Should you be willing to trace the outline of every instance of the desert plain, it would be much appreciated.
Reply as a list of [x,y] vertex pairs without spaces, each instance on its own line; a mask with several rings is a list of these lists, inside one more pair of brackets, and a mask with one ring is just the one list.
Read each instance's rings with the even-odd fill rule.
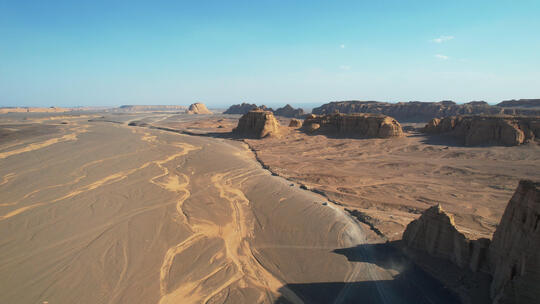
[[[88,113],[83,115],[48,113],[12,113],[1,118],[0,129],[0,303],[351,303],[360,298],[369,303],[456,303],[456,297],[435,280],[392,250],[380,245],[386,240],[345,211],[343,205],[353,199],[336,204],[323,195],[304,189],[301,183],[312,181],[308,172],[295,183],[293,175],[281,177],[264,168],[246,143],[228,138],[227,129],[234,116],[212,115],[150,113]],[[292,146],[291,157],[300,154],[306,157],[321,155],[319,139],[307,137],[302,147]],[[325,158],[333,158],[332,153],[358,155],[353,142],[350,147],[328,139]],[[364,192],[340,179],[321,174],[325,185],[337,189],[337,183],[360,196],[374,191],[368,187]],[[257,153],[273,168],[271,155],[279,155],[280,145],[273,145],[265,155]],[[381,149],[399,149],[399,143],[389,145],[381,141],[372,141],[373,151]],[[299,172],[320,167],[326,159],[320,158],[316,161],[306,161]],[[521,170],[535,171],[534,164],[527,159],[527,154],[519,154],[524,160]],[[391,157],[386,161],[390,166],[381,166],[385,158],[379,153],[380,163],[372,166],[390,169],[398,160]],[[408,143],[401,149],[422,151],[422,145]],[[504,198],[511,189],[502,188],[496,193]],[[287,140],[298,141],[292,131]],[[372,193],[365,201],[375,200],[376,194]],[[276,170],[286,172],[290,164]],[[271,142],[262,141],[256,150]],[[367,185],[377,186],[373,178]],[[359,202],[354,207],[368,207]],[[460,195],[471,190],[463,188]],[[368,166],[365,172],[376,169]],[[397,176],[391,184],[398,184]]]

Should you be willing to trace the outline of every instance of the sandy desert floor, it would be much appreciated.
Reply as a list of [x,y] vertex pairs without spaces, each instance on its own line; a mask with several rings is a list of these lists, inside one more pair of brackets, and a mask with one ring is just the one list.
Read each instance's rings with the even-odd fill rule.
[[[210,136],[192,136],[156,129],[150,126],[169,126],[178,121],[198,125],[198,117],[172,114],[118,114],[84,116],[22,115],[0,116],[0,303],[347,303],[360,299],[370,303],[455,303],[456,299],[438,283],[382,243],[382,239],[337,206],[319,195],[302,189],[295,183],[264,170],[244,143]],[[146,127],[128,126],[135,121],[148,123]]]
[[[353,139],[333,138],[320,135],[312,136],[295,129],[284,127],[283,136],[258,140],[246,140],[258,157],[271,171],[292,181],[305,185],[310,189],[323,193],[329,199],[340,203],[344,209],[357,211],[361,220],[371,225],[390,240],[400,239],[405,226],[425,209],[439,202],[444,209],[453,214],[459,229],[471,238],[491,237],[502,214],[520,179],[540,180],[540,146],[538,142],[516,147],[463,147],[450,138],[439,136],[429,136],[408,130],[405,137],[390,139]],[[194,121],[173,119],[162,121],[164,125],[194,132],[231,132],[239,116],[223,115]],[[291,119],[279,118],[281,126],[287,126]],[[424,126],[416,123],[413,127]],[[220,125],[224,128],[215,128]]]

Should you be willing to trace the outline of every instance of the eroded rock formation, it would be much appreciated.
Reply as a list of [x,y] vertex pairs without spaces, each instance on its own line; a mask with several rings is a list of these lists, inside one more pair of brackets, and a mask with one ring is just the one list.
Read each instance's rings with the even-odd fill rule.
[[187,114],[214,114],[210,111],[209,111],[205,105],[206,104],[200,103],[192,103],[186,111]]
[[540,188],[540,182],[534,182],[525,180],[520,182],[518,187],[507,206],[500,223],[494,235],[490,250],[490,256],[494,271],[492,272],[493,280],[491,287],[491,294],[496,303],[540,303]]
[[472,116],[458,116],[446,117],[442,119],[434,118],[424,127],[424,132],[432,134],[445,134],[453,136],[463,141],[463,144],[467,146],[484,145],[498,145],[513,146],[525,143],[540,137],[540,117],[502,116],[490,116],[474,115]]
[[540,99],[521,99],[517,100],[513,99],[514,100],[509,100],[501,101],[503,102],[497,104],[497,106],[502,107],[508,107],[521,108],[519,107],[526,108],[540,108]]
[[279,134],[279,129],[280,125],[275,118],[272,112],[268,111],[264,111],[259,108],[252,110],[242,116],[239,120],[237,127],[232,132],[240,136],[259,138],[263,138],[267,136],[274,136]]
[[386,138],[400,136],[404,135],[400,123],[391,117],[383,115],[367,114],[344,114],[336,113],[322,116],[311,114],[307,116],[303,123],[303,128],[309,132],[319,132],[329,134],[335,134],[340,136],[366,138]]
[[273,109],[269,108],[264,105],[258,106],[256,104],[242,103],[243,104],[238,104],[230,106],[223,114],[245,114],[254,109],[258,108],[262,110],[268,111],[272,111],[273,113]]
[[515,115],[524,115],[531,116],[540,115],[540,110],[534,109],[505,108],[496,106],[491,106],[484,102],[475,101],[463,104],[457,104],[451,101],[431,102],[420,102],[416,101],[393,103],[370,101],[338,101],[328,103],[313,109],[312,113],[321,115],[335,113],[336,111],[340,113],[372,113],[388,115],[402,122],[426,122],[433,118],[471,114],[477,114],[496,115],[500,114]]
[[274,111],[274,115],[278,116],[299,118],[303,116],[304,115],[304,111],[300,108],[294,109],[291,105],[287,104],[287,105],[281,108],[279,108]]
[[[469,271],[476,272],[480,271],[491,275],[490,296],[493,303],[501,304],[522,303],[538,303],[540,298],[540,290],[538,286],[540,279],[540,182],[534,182],[527,180],[522,180],[506,208],[501,221],[496,230],[491,243],[488,239],[470,240],[456,229],[452,216],[445,213],[440,206],[434,206],[426,210],[418,219],[411,222],[407,227],[403,235],[403,241],[405,252],[411,250],[418,250],[434,257],[449,261],[463,270],[464,275]],[[416,261],[421,264],[426,261]]]
[[302,121],[298,119],[293,118],[293,120],[292,118],[289,124],[289,127],[297,128],[302,126]]
[[424,251],[433,256],[449,260],[461,268],[469,268],[473,270],[483,269],[488,270],[487,255],[487,250],[489,243],[489,239],[481,239],[472,241],[466,238],[465,235],[457,230],[453,217],[445,212],[440,205],[436,205],[425,210],[420,217],[409,224],[403,234],[403,241],[407,248],[411,248]]

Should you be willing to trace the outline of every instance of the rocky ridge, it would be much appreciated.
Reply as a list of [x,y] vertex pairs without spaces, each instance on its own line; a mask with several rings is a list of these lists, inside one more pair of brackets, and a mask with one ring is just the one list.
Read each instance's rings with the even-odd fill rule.
[[540,108],[540,99],[521,99],[517,100],[513,99],[514,100],[506,100],[501,102],[496,105],[499,107],[514,107],[533,108]]
[[337,112],[342,113],[371,113],[387,115],[393,117],[401,122],[426,122],[434,118],[440,118],[450,116],[473,114],[500,115],[499,114],[513,115],[540,116],[540,109],[507,108],[496,106],[492,106],[482,101],[475,101],[463,104],[457,104],[451,101],[431,102],[420,102],[416,101],[392,103],[373,101],[337,101],[325,104],[312,110],[313,114],[323,115]]
[[239,119],[237,127],[233,131],[234,134],[245,137],[262,138],[269,136],[275,136],[279,134],[279,130],[280,126],[274,116],[272,112],[268,111],[264,111],[260,109],[254,109],[245,114]]
[[288,104],[283,107],[277,109],[274,111],[274,115],[292,118],[299,118],[304,116],[304,112],[303,109],[299,108],[295,109],[289,104]]
[[230,106],[227,110],[222,113],[225,114],[245,114],[254,109],[258,108],[265,111],[269,111],[273,112],[273,109],[269,108],[264,105],[258,106],[256,104],[242,103],[243,104],[238,104]]
[[187,114],[214,114],[209,110],[208,110],[204,103],[192,103],[186,111]]
[[[426,210],[419,218],[408,225],[403,235],[403,243],[405,252],[415,259],[415,255],[411,254],[410,250],[418,250],[434,257],[449,261],[464,271],[481,272],[489,274],[493,277],[490,283],[490,302],[499,304],[522,303],[537,303],[540,298],[540,290],[538,286],[540,279],[540,183],[526,180],[522,180],[506,208],[501,221],[494,234],[492,241],[486,239],[470,240],[455,227],[452,216],[445,213],[440,206],[434,206]],[[425,262],[416,260],[421,264]]]
[[430,134],[446,134],[457,138],[462,141],[464,145],[468,146],[485,145],[495,145],[514,146],[529,142],[540,136],[540,117],[503,116],[466,115],[468,116],[453,116],[440,119],[436,118],[432,119],[424,128],[424,132]]
[[303,129],[311,133],[335,134],[340,136],[364,138],[386,138],[402,136],[403,132],[400,123],[391,117],[383,115],[367,114],[345,114],[335,113],[337,114],[322,115],[320,116],[311,114],[306,117],[303,123]]

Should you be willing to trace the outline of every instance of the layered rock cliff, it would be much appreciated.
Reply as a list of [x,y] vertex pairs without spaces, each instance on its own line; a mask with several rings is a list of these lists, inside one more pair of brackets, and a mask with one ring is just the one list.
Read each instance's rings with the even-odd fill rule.
[[238,104],[230,106],[223,114],[245,114],[254,109],[258,108],[262,110],[268,111],[272,111],[273,113],[273,109],[269,108],[264,105],[258,106],[256,104],[242,103],[243,104]]
[[367,114],[343,114],[337,113],[335,114],[323,115],[319,116],[311,114],[306,117],[303,123],[303,128],[309,132],[316,132],[326,134],[333,134],[348,137],[371,138],[387,138],[391,137],[402,136],[403,132],[400,123],[391,117],[383,115]]
[[204,103],[192,103],[186,111],[187,114],[214,114],[209,110],[208,110]]
[[497,104],[497,106],[502,107],[526,108],[540,108],[540,99],[521,99],[517,100],[513,99],[514,100],[509,100],[501,101],[503,102]]
[[[452,263],[461,269],[464,277],[471,271],[489,273],[492,278],[490,285],[490,295],[492,303],[500,304],[523,303],[539,303],[540,293],[538,286],[540,279],[540,182],[522,180],[506,208],[501,221],[494,234],[492,241],[486,239],[470,240],[463,234],[456,229],[452,216],[445,213],[440,206],[434,206],[425,210],[418,219],[411,222],[407,227],[403,235],[403,243],[406,254],[410,250],[416,250]],[[426,260],[417,262],[424,265]],[[434,265],[427,265],[429,270]],[[415,255],[410,255],[414,259]]]
[[494,235],[490,250],[491,262],[494,268],[491,289],[491,294],[496,303],[540,303],[540,297],[540,182],[534,182],[525,180],[520,182],[518,187],[506,208],[501,221]]
[[264,111],[260,109],[254,109],[243,115],[239,120],[237,127],[232,131],[237,135],[247,137],[259,138],[263,138],[267,136],[274,136],[279,134],[279,129],[280,125],[275,118],[272,112],[268,111]]
[[536,109],[502,108],[504,107],[491,106],[484,102],[475,101],[463,104],[457,104],[451,101],[431,102],[419,102],[415,101],[394,103],[371,101],[339,101],[325,104],[312,110],[312,113],[321,115],[324,114],[329,114],[337,112],[342,113],[374,113],[387,115],[393,117],[402,122],[426,122],[433,118],[439,118],[449,116],[472,114],[478,114],[495,115],[499,114],[516,115],[525,115],[529,116],[540,115],[540,110]]
[[304,113],[303,109],[300,108],[294,109],[291,105],[287,104],[287,105],[281,108],[279,108],[274,111],[274,115],[279,116],[294,118],[298,118],[303,117]]
[[475,115],[471,116],[458,116],[446,117],[442,119],[434,118],[424,127],[424,132],[431,134],[446,134],[457,138],[462,141],[464,145],[468,146],[485,145],[498,145],[513,146],[522,144],[531,141],[540,136],[540,117],[504,116],[490,116]]

